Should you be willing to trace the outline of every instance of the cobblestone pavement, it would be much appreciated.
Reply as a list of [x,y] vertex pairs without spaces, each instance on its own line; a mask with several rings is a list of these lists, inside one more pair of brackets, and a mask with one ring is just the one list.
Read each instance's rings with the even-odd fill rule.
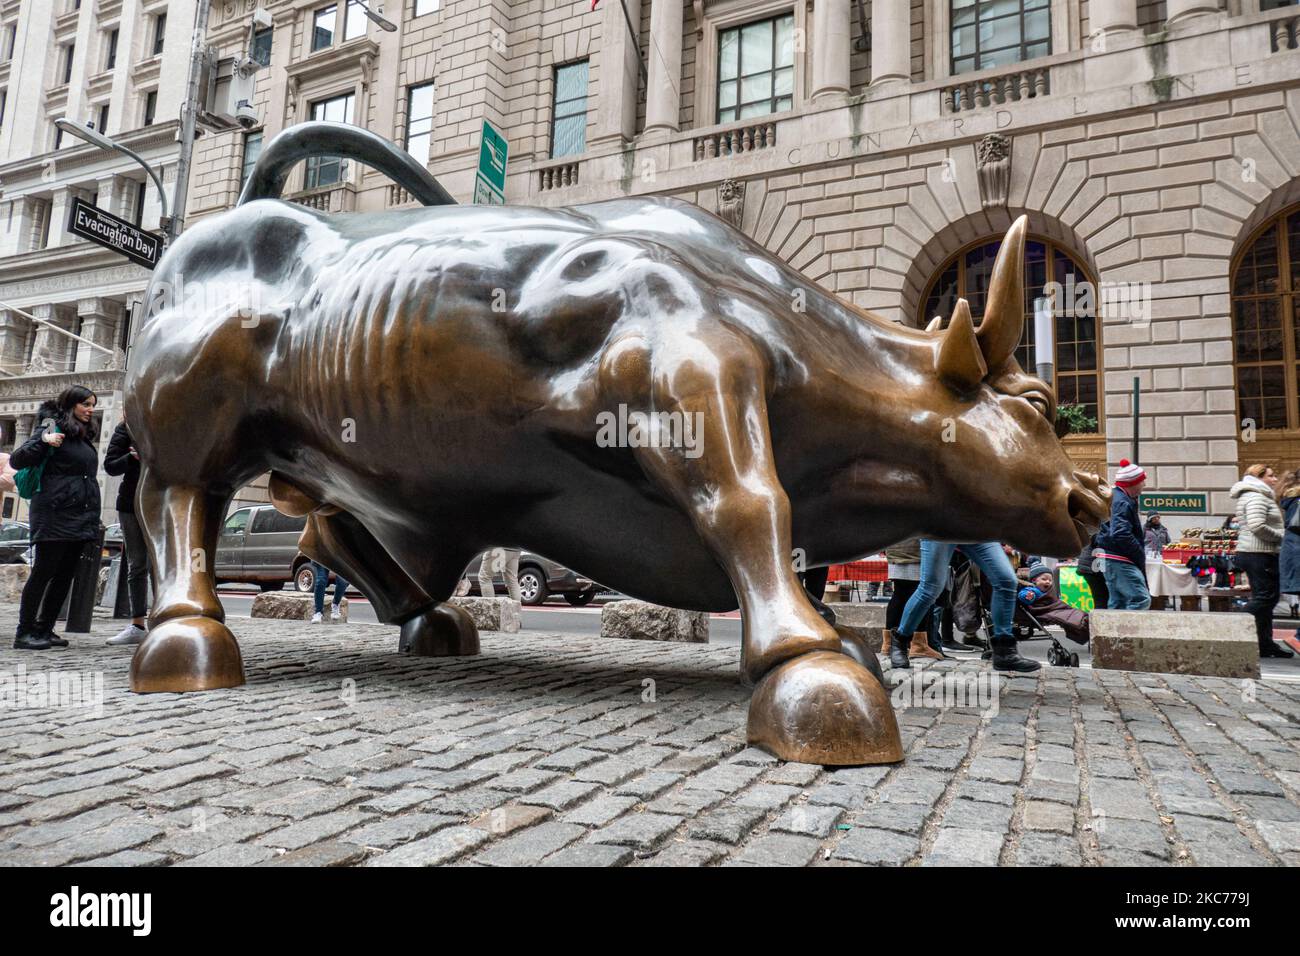
[[[484,636],[481,657],[415,660],[395,654],[396,628],[231,619],[244,652],[248,686],[205,694],[133,696],[125,689],[130,652],[102,645],[118,624],[103,619],[64,652],[0,651],[0,673],[50,673],[103,675],[103,707],[28,707],[0,710],[0,861],[6,864],[211,865],[750,865],[754,864],[1271,865],[1300,863],[1300,682],[1255,682],[1052,668],[1001,683],[997,709],[910,707],[899,714],[908,757],[902,765],[836,770],[780,762],[744,744],[747,691],[737,680],[737,648],[617,641],[532,632]],[[977,661],[934,666],[971,679],[991,673]],[[0,628],[11,634],[15,610],[0,607]]]

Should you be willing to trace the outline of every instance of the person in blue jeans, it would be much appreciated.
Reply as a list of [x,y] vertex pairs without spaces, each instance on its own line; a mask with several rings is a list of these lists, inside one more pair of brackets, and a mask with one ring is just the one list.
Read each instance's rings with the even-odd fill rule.
[[[312,623],[323,623],[324,599],[328,585],[330,571],[319,563],[312,561],[311,565],[314,575],[314,611]],[[349,586],[349,582],[340,574],[336,574],[330,622],[337,622],[341,619],[340,606],[344,596]]]
[[1147,480],[1146,472],[1138,465],[1122,459],[1113,485],[1111,517],[1097,533],[1094,554],[1102,562],[1102,571],[1109,594],[1108,610],[1146,610],[1150,607],[1151,598],[1146,579],[1144,532],[1137,503]]
[[992,605],[993,633],[991,641],[994,669],[1001,671],[1030,672],[1040,669],[1039,664],[1018,654],[1012,624],[1018,581],[1001,543],[958,544],[921,539],[921,581],[905,608],[898,627],[891,636],[890,661],[892,668],[909,669],[911,646],[918,628],[929,614],[947,579],[949,563],[955,550],[959,550],[979,568],[992,587]]

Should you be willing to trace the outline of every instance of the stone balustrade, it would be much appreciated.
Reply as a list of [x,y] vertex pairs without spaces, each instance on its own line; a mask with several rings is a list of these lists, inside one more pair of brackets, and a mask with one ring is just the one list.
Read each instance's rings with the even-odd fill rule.
[[579,184],[580,161],[571,161],[557,165],[545,167],[537,170],[539,191],[545,192]]
[[694,157],[698,160],[722,157],[774,147],[776,146],[776,122],[766,119],[761,122],[716,130],[694,137]]
[[1050,91],[1050,69],[1045,66],[1027,69],[1014,69],[992,76],[982,75],[946,86],[941,89],[941,106],[944,111],[954,113],[994,105],[1000,105],[1048,95]]

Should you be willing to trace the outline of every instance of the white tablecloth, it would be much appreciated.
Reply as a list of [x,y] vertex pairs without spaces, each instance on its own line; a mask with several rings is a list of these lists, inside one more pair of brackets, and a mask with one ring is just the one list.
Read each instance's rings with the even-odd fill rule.
[[1152,596],[1191,595],[1199,594],[1197,580],[1187,567],[1168,564],[1162,561],[1147,559],[1146,564],[1146,572],[1149,591]]

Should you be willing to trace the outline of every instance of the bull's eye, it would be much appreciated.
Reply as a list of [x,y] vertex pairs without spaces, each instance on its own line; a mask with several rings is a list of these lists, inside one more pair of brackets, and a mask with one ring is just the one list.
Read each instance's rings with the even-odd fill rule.
[[1025,399],[1044,417],[1050,421],[1052,417],[1052,405],[1049,397],[1037,391],[1030,391],[1021,396]]

